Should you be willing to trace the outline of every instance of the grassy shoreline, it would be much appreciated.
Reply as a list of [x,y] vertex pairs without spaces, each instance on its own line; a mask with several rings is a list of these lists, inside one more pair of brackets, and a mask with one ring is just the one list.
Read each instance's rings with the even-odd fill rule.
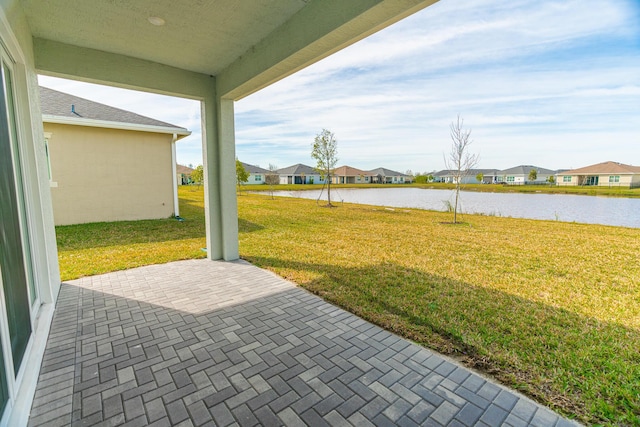
[[[640,229],[469,215],[463,225],[446,224],[452,218],[446,213],[408,209],[388,210],[380,207],[346,204],[334,209],[319,208],[314,201],[249,194],[239,195],[240,256],[261,267],[267,268],[334,303],[388,329],[438,351],[448,354],[553,408],[589,424],[640,425],[640,283],[640,266],[636,260],[640,249]],[[203,189],[180,188],[181,214],[187,221],[164,220],[93,224],[57,228],[61,269],[64,279],[179,259],[204,257]]]
[[[532,193],[555,194],[566,194],[592,196],[621,197],[628,198],[640,198],[640,188],[631,189],[622,187],[589,187],[567,186],[545,185],[510,185],[488,184],[466,184],[462,186],[462,191],[504,193]],[[332,188],[413,188],[447,190],[452,190],[455,188],[454,184],[441,183],[419,184],[411,183],[413,184],[344,184],[332,185]],[[300,191],[317,190],[323,187],[321,184],[307,184],[303,185],[284,184],[273,186],[273,191]],[[269,186],[263,184],[261,185],[245,185],[241,188],[247,191],[268,192],[272,190]]]

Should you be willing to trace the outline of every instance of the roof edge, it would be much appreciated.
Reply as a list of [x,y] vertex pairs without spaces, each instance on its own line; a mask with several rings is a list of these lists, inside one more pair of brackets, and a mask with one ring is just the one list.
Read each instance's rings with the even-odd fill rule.
[[177,127],[171,127],[148,125],[100,120],[80,118],[74,118],[43,114],[42,117],[43,122],[48,123],[74,125],[92,127],[98,127],[114,129],[140,131],[144,132],[170,134],[175,134],[178,136],[178,140],[190,135],[192,132],[186,129]]

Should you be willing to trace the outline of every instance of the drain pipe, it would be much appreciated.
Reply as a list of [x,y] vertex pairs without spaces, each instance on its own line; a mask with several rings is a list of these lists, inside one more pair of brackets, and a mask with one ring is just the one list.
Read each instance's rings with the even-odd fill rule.
[[179,215],[178,192],[177,176],[176,149],[177,134],[174,132],[171,144],[172,169],[173,192],[174,200],[174,214],[176,218],[180,218]]

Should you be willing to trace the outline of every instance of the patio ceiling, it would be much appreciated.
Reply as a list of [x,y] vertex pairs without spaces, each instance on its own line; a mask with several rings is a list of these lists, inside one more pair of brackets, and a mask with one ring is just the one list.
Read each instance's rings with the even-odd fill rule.
[[[205,74],[217,74],[299,11],[307,2],[303,0],[252,0],[248,1],[228,0],[205,1],[201,0],[138,0],[134,1],[74,0],[30,0],[25,3],[25,9],[34,37],[130,56]],[[148,17],[161,17],[167,22],[162,26],[151,25]]]
[[[231,99],[239,99],[431,4],[436,0],[284,0],[135,0],[82,0],[26,0],[21,3],[34,38],[36,67],[45,74],[75,76],[86,80],[103,81],[99,73],[87,68],[87,59],[96,63],[95,52],[111,54],[107,63],[117,56],[135,59],[209,76],[217,76],[219,94]],[[149,21],[150,17],[162,18],[166,24],[157,27]],[[64,67],[54,58],[62,55],[66,58]],[[82,70],[74,62],[86,63]]]

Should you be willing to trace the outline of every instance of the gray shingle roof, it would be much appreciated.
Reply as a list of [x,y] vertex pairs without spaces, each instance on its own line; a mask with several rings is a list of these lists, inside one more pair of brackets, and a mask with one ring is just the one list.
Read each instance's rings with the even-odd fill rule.
[[534,168],[538,174],[547,175],[554,175],[555,171],[535,166],[529,165],[520,165],[515,167],[499,171],[500,175],[509,175],[507,174],[528,176],[529,172]]
[[261,174],[269,174],[270,172],[269,170],[261,168],[257,166],[248,164],[243,162],[240,162],[243,166],[246,171],[252,174],[258,173]]
[[[481,173],[486,176],[490,176],[497,175],[500,171],[496,169],[470,169],[467,174],[467,176],[476,176]],[[457,171],[447,170],[442,170],[433,174],[433,176],[437,177],[453,175]]]
[[42,114],[56,117],[93,120],[149,126],[153,126],[174,128],[186,133],[187,129],[168,123],[157,120],[124,110],[47,88],[40,86],[40,93]]
[[281,175],[298,175],[302,174],[309,175],[316,175],[320,173],[313,168],[313,167],[302,164],[298,164],[279,169],[275,172]]
[[403,173],[395,171],[380,167],[369,171],[368,172],[374,175],[389,176],[403,176],[405,177],[409,175],[407,175]]

